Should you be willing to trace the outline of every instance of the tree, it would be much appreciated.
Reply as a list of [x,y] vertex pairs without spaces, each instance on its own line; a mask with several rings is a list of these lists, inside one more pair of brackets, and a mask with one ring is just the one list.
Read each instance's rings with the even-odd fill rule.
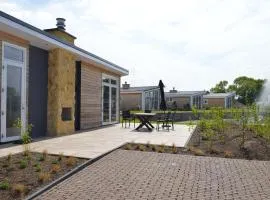
[[246,105],[250,105],[253,104],[260,93],[264,84],[266,80],[260,79],[256,79],[244,76],[242,76],[235,79],[232,85],[229,85],[228,89],[227,90],[228,92],[235,91],[238,97],[238,101]]
[[214,86],[216,87],[211,88],[210,91],[214,93],[225,93],[226,91],[226,86],[228,85],[228,81],[224,80],[222,81],[221,81]]

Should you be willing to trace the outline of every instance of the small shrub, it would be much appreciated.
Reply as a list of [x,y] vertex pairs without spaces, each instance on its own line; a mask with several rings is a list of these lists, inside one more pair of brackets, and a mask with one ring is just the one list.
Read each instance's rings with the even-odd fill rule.
[[32,158],[30,152],[26,157],[26,158],[29,162]]
[[64,156],[62,152],[60,154],[59,152],[58,159],[59,162],[62,161]]
[[173,142],[172,149],[172,153],[177,154],[178,151],[176,146]]
[[54,160],[50,163],[54,164],[58,164],[59,163],[58,160]]
[[4,180],[0,182],[0,190],[8,190],[10,186],[8,181],[6,180]]
[[205,156],[205,153],[200,149],[194,147],[190,147],[189,149],[194,155],[199,156]]
[[22,169],[26,168],[27,166],[27,161],[23,159],[24,160],[20,160],[20,163],[19,168]]
[[224,150],[224,157],[227,158],[232,158],[233,157],[233,153],[230,151],[226,150],[225,152]]
[[140,152],[141,151],[145,151],[146,149],[144,145],[140,144],[139,147]]
[[43,183],[51,179],[51,174],[47,172],[42,172],[40,173],[39,173],[38,177],[38,181],[42,183]]
[[60,171],[61,167],[59,164],[53,164],[51,169],[51,173],[55,174],[56,173]]
[[21,184],[14,184],[12,187],[12,191],[15,196],[24,196],[27,192],[27,187],[25,185]]
[[12,158],[12,154],[10,152],[7,157],[7,161],[10,165]]
[[66,165],[69,166],[74,166],[76,163],[76,158],[72,156],[71,156],[67,158],[66,161]]
[[126,144],[125,149],[127,150],[131,150],[132,148],[131,144]]
[[28,157],[30,154],[30,149],[29,149],[25,147],[23,151],[23,156]]
[[41,154],[38,159],[38,161],[44,162],[43,161],[45,160],[43,156]]
[[35,166],[35,171],[37,172],[41,172],[42,169],[40,164],[38,163],[36,163]]
[[161,144],[158,150],[159,153],[164,153],[165,151],[165,145],[163,144]]

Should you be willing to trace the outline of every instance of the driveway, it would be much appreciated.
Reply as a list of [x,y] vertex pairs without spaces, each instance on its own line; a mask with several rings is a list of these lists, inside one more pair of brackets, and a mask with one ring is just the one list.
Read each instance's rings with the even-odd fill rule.
[[127,199],[175,199],[214,200],[218,199],[223,200],[227,199],[248,200],[258,199],[259,200],[267,200],[270,196],[270,161],[254,161],[208,157],[198,157],[187,155],[179,155],[162,153],[116,150],[80,171],[47,191],[36,198],[39,200],[48,200],[52,199],[63,200],[68,200],[79,199],[83,200],[90,199],[118,200]]
[[[48,139],[32,143],[31,146],[31,150],[34,151],[41,152],[46,149],[49,153],[56,154],[62,153],[68,156],[74,156],[88,158],[92,158],[96,157],[121,145],[127,142],[131,142],[144,143],[150,142],[152,144],[162,144],[171,145],[174,143],[177,147],[184,147],[188,140],[191,135],[192,129],[185,125],[175,125],[175,130],[165,131],[159,131],[153,130],[153,132],[138,132],[133,130],[133,125],[129,128],[122,128],[120,124],[112,126],[95,130],[72,134],[72,135]],[[17,153],[22,151],[22,145],[12,147],[4,148],[0,148],[0,157],[8,155],[10,153]]]

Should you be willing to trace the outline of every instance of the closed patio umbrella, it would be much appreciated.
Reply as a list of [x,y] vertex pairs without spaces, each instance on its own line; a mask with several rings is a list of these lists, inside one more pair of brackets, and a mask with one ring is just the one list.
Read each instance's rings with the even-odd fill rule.
[[159,82],[160,94],[161,96],[160,109],[164,111],[164,113],[167,109],[167,107],[165,99],[164,87],[165,87],[161,79]]

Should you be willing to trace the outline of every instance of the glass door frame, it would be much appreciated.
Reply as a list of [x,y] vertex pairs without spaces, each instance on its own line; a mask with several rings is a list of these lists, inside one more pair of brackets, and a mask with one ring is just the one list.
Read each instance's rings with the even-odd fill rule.
[[[111,124],[118,123],[119,119],[119,84],[119,79],[120,78],[105,74],[102,74],[102,125],[107,125]],[[104,113],[104,107],[103,109],[104,103],[104,86],[110,87],[109,88],[109,120],[108,122],[104,122],[104,117],[103,119]],[[116,120],[114,121],[111,120],[112,116],[112,88],[116,88]],[[116,84],[115,85],[110,83],[103,82],[103,79],[115,80],[116,82]]]
[[[22,137],[21,136],[17,136],[7,137],[6,126],[6,111],[7,101],[6,103],[7,97],[7,69],[8,65],[11,65],[22,69],[21,72],[21,113],[22,129],[26,128],[25,127],[26,121],[26,48],[16,45],[3,41],[2,42],[2,64],[1,69],[2,71],[1,84],[1,133],[0,142],[7,142],[11,141],[18,140]],[[19,62],[5,58],[4,57],[4,48],[5,46],[9,46],[23,51],[23,62]],[[22,135],[22,130],[21,129],[21,133]]]

